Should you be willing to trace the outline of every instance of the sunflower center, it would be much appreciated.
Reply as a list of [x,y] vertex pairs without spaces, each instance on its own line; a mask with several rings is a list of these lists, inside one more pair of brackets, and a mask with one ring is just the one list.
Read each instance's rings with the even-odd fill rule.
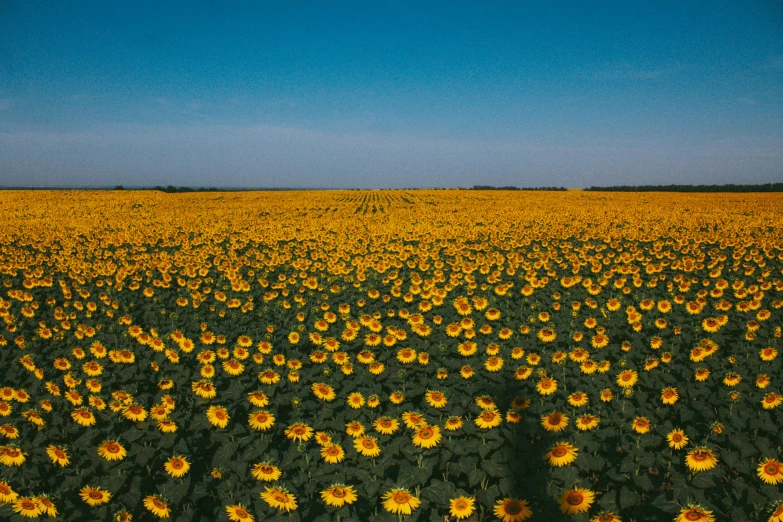
[[583,503],[583,497],[581,493],[572,493],[568,495],[567,499],[567,503],[572,506],[577,506]]
[[345,490],[342,488],[334,488],[332,491],[332,496],[333,496],[337,498],[343,498],[347,495],[346,494]]
[[769,463],[764,469],[767,474],[772,475],[776,475],[776,474],[780,473],[780,467],[778,464],[774,463]]
[[88,496],[92,499],[97,500],[99,500],[103,498],[103,494],[101,492],[97,491],[90,491]]
[[375,447],[375,445],[373,441],[368,439],[366,439],[362,441],[362,446],[367,449],[374,449]]
[[685,519],[692,521],[699,521],[703,520],[703,517],[701,513],[697,511],[688,511],[685,515]]
[[156,498],[155,497],[152,501],[156,508],[157,507],[159,509],[166,509],[167,507],[167,505],[163,502]]
[[419,437],[423,439],[427,439],[431,438],[434,434],[434,432],[431,428],[427,427],[426,427],[419,432]]
[[393,497],[394,502],[398,504],[405,504],[409,502],[410,496],[407,492],[397,492]]
[[556,447],[556,448],[552,450],[552,455],[556,457],[562,457],[566,455],[567,454],[567,450],[563,447]]
[[522,510],[521,504],[515,501],[512,501],[507,503],[504,507],[505,512],[510,515],[515,515],[519,514]]
[[27,500],[26,500],[21,503],[24,510],[35,510],[36,506],[34,502]]
[[106,450],[111,453],[118,453],[120,450],[119,446],[115,444],[111,443],[106,446]]

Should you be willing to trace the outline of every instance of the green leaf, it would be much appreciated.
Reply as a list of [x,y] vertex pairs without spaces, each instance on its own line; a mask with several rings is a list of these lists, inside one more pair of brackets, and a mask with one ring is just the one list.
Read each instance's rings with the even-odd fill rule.
[[468,482],[471,487],[475,486],[483,481],[486,476],[485,472],[480,469],[474,469],[468,473]]
[[661,510],[667,513],[676,513],[680,511],[680,505],[676,502],[667,498],[666,494],[661,494],[653,500],[652,505]]
[[640,496],[636,492],[625,486],[623,486],[620,491],[619,496],[619,504],[622,509],[626,509],[633,506],[637,505],[640,501]]
[[497,485],[493,485],[485,490],[479,490],[476,495],[477,500],[487,508],[492,508],[497,498],[499,497],[500,493],[499,489]]
[[653,489],[653,484],[650,478],[645,474],[634,475],[633,480],[634,484],[644,491],[649,491]]

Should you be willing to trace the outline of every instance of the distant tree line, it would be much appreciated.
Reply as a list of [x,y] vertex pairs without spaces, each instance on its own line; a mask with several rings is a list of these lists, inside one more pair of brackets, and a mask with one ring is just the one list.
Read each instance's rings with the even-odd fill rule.
[[474,185],[471,190],[510,190],[533,191],[565,191],[568,189],[564,187],[527,187],[505,186],[498,187],[487,185]]
[[600,187],[592,186],[583,190],[588,191],[625,192],[736,192],[783,192],[783,183],[767,183],[769,184],[745,185],[735,184],[713,185],[651,185],[631,186],[625,185]]

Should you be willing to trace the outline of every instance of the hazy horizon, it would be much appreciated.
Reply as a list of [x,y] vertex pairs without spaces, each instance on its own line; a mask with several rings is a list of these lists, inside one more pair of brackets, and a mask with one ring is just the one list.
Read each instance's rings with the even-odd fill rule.
[[0,186],[142,186],[336,188],[470,187],[474,185],[587,187],[592,185],[757,184],[783,181],[783,6],[772,2],[664,3],[646,7],[610,1],[594,7],[570,1],[560,4],[463,3],[353,2],[315,6],[308,3],[271,3],[226,7],[214,2],[118,5],[93,2],[62,6],[33,1],[0,5]]

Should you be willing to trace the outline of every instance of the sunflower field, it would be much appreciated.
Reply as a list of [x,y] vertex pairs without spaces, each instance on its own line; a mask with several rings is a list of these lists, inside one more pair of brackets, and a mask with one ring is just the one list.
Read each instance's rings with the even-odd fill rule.
[[346,191],[167,194],[145,191],[65,192],[0,192],[0,519],[232,521],[572,521],[783,522],[783,385],[781,332],[783,317],[783,198],[775,194],[712,194],[440,191]]

